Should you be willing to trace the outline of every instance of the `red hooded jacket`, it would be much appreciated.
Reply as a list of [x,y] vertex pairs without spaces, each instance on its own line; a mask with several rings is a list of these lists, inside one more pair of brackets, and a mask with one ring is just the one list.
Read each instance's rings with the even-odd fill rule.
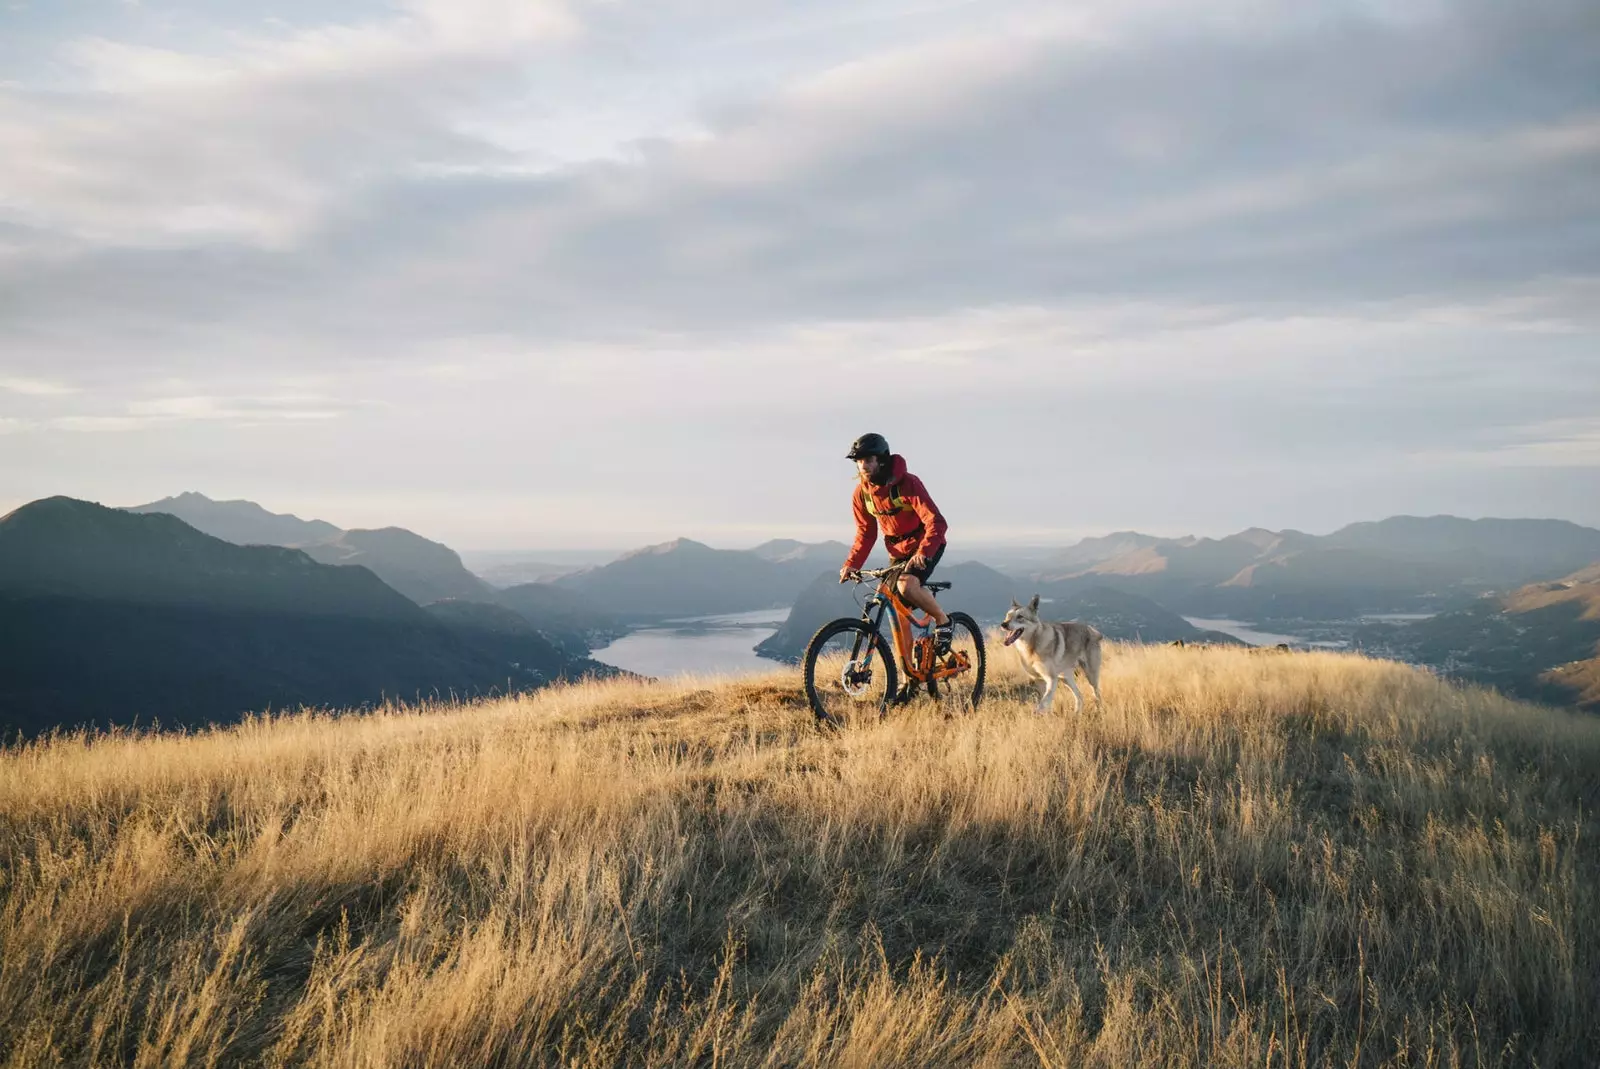
[[[860,569],[866,561],[882,529],[886,548],[892,559],[904,559],[919,553],[928,558],[945,544],[946,522],[920,479],[908,473],[903,456],[895,454],[890,457],[890,476],[883,485],[873,485],[861,476],[852,494],[852,504],[856,525],[856,533],[846,564],[849,569]],[[898,497],[904,504],[897,512],[893,500]],[[873,505],[869,511],[867,499],[870,495]]]

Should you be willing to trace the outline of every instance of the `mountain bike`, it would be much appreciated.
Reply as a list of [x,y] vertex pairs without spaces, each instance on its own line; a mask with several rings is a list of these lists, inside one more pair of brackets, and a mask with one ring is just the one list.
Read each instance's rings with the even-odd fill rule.
[[[942,705],[947,717],[973,710],[982,698],[986,660],[982,631],[972,617],[963,612],[948,613],[952,626],[951,653],[941,656],[936,653],[932,616],[917,616],[894,588],[904,568],[902,564],[856,573],[857,583],[875,583],[859,618],[843,617],[823,625],[809,641],[803,660],[805,694],[820,727],[836,727],[852,715],[875,710],[881,720],[891,703],[907,703],[923,684],[929,695]],[[895,651],[889,647],[880,627],[885,615],[889,613]],[[925,585],[932,594],[952,587],[950,582],[929,582]],[[903,689],[898,686],[901,670],[907,678]]]

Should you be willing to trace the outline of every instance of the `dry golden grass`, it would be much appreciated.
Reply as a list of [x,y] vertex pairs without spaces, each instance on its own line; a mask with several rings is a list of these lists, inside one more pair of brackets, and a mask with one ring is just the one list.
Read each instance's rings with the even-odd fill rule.
[[1559,604],[1574,603],[1581,609],[1578,619],[1586,621],[1600,620],[1600,578],[1581,581],[1569,576],[1564,582],[1571,585],[1553,584],[1536,584],[1521,588],[1504,599],[1505,608],[1512,613],[1526,613]]
[[974,717],[948,722],[917,706],[828,738],[812,732],[794,672],[743,681],[586,684],[489,704],[338,718],[288,717],[190,737],[63,738],[0,753],[0,1055],[5,1065],[1035,1065],[1054,1066],[1589,1065],[1600,1046],[1599,852],[1600,721],[1511,703],[1389,663],[1335,655],[1254,656],[1240,651],[1115,646],[1106,657],[1107,704],[1074,717],[1064,693],[1052,718],[1030,715],[1034,691],[996,643],[992,697]]
[[1600,655],[1558,666],[1542,674],[1540,679],[1569,691],[1572,704],[1591,713],[1600,713]]

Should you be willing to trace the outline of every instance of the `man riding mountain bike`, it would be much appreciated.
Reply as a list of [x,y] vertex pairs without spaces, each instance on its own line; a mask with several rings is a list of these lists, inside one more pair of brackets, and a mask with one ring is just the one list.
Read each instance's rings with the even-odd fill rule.
[[839,574],[841,584],[857,577],[881,531],[892,563],[906,565],[898,580],[898,593],[910,605],[930,615],[935,623],[935,649],[941,656],[949,653],[952,633],[950,619],[924,585],[944,553],[947,524],[920,479],[908,472],[903,457],[892,453],[884,436],[871,432],[855,440],[846,456],[857,463],[858,481],[851,498],[857,531],[848,557]]

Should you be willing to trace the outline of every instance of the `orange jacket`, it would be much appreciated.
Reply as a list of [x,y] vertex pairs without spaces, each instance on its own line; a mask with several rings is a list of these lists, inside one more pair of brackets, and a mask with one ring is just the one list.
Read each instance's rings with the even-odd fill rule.
[[929,557],[945,542],[946,522],[920,479],[908,473],[902,456],[895,454],[890,457],[891,471],[889,479],[881,485],[874,485],[860,477],[852,495],[852,504],[856,525],[856,533],[846,564],[851,570],[862,567],[876,542],[880,527],[884,536],[885,547],[893,560],[905,559],[918,553]]

